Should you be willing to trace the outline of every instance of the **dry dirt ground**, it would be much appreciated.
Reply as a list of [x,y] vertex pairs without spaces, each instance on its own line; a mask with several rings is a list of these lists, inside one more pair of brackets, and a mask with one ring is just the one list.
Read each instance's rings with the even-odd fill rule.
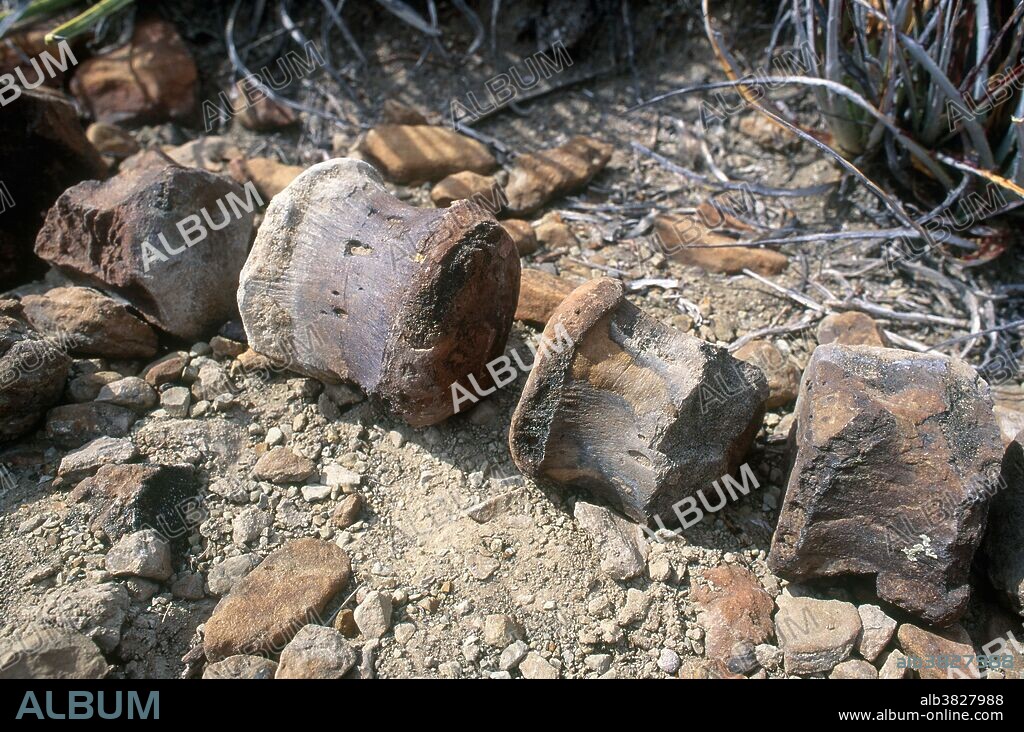
[[[672,649],[686,664],[702,658],[702,634],[688,597],[690,577],[700,569],[733,562],[749,567],[773,596],[785,585],[764,564],[784,485],[785,462],[779,425],[789,408],[769,413],[749,460],[761,487],[685,532],[681,539],[651,544],[650,575],[622,584],[601,574],[595,549],[571,513],[576,496],[547,492],[519,475],[509,456],[507,430],[525,375],[469,413],[428,429],[411,429],[364,400],[330,421],[317,407],[317,384],[285,372],[268,379],[240,378],[230,408],[185,421],[150,415],[137,422],[132,438],[148,459],[196,463],[209,486],[228,478],[243,488],[229,499],[207,489],[204,513],[195,524],[186,569],[206,574],[212,565],[249,550],[262,557],[290,538],[313,535],[337,541],[351,555],[354,577],[342,599],[352,608],[364,592],[377,588],[397,597],[392,628],[375,651],[379,677],[479,677],[497,670],[500,650],[482,642],[484,616],[505,613],[522,626],[527,644],[553,662],[563,677],[588,677],[609,669],[621,677],[663,677],[657,661],[663,649]],[[558,144],[571,134],[594,135],[616,146],[610,166],[580,194],[549,206],[571,221],[580,245],[565,251],[540,250],[530,263],[585,277],[611,273],[628,280],[678,280],[674,286],[639,285],[631,299],[655,317],[723,346],[746,334],[799,319],[808,309],[749,277],[712,274],[672,262],[654,247],[646,217],[651,211],[693,208],[711,193],[634,150],[633,141],[709,176],[708,159],[734,179],[779,187],[808,186],[837,179],[834,166],[809,147],[782,139],[773,147],[740,131],[744,111],[704,131],[698,123],[698,98],[678,98],[632,113],[628,108],[657,92],[722,77],[695,20],[667,7],[646,11],[636,25],[659,30],[639,34],[636,76],[625,65],[494,115],[474,126],[515,153]],[[78,508],[68,501],[70,486],[50,487],[62,453],[39,437],[10,446],[0,456],[8,475],[0,501],[0,614],[10,631],[68,585],[103,579],[104,546],[90,535]],[[357,90],[364,109],[347,112],[362,125],[372,124],[383,101],[395,98],[440,118],[452,100],[484,93],[484,81],[532,53],[529,43],[507,44],[502,61],[439,62],[434,55],[415,69],[421,38],[396,22],[360,35],[372,63]],[[155,596],[129,605],[114,673],[128,677],[173,677],[198,672],[180,660],[198,641],[217,599],[184,600],[164,588]],[[285,444],[322,465],[337,462],[358,472],[366,507],[357,525],[337,533],[328,520],[340,496],[311,504],[298,489],[257,482],[249,474],[274,426],[283,432]],[[251,155],[277,155],[284,163],[308,165],[347,150],[361,131],[306,118],[301,130],[265,135],[231,125],[222,130]],[[854,185],[830,197],[757,197],[761,220],[774,226],[787,221],[808,228],[872,228],[860,207],[877,212],[879,206]],[[805,283],[825,270],[854,271],[870,243],[788,246],[792,264],[777,282],[822,297]],[[932,291],[883,270],[851,285],[924,310],[936,304]],[[226,70],[220,42],[188,29],[211,97]],[[233,544],[232,520],[254,506],[273,515],[273,526],[248,549]],[[607,56],[597,43],[570,51],[575,63],[552,83],[602,68]],[[884,326],[916,340],[933,344],[958,333],[916,323],[892,322]],[[801,368],[815,344],[813,327],[776,340]],[[854,583],[814,588],[823,597],[870,601],[870,594]],[[184,142],[200,132],[167,126],[142,131],[146,141]],[[754,55],[769,18],[743,18],[743,45]],[[820,122],[809,97],[796,95],[787,100],[810,123]],[[466,509],[503,495],[486,522],[469,516]],[[398,194],[429,206],[428,187],[396,188]],[[509,350],[538,334],[517,323]],[[469,38],[456,27],[448,37],[456,48],[465,48]],[[1012,280],[1013,261],[997,275]]]

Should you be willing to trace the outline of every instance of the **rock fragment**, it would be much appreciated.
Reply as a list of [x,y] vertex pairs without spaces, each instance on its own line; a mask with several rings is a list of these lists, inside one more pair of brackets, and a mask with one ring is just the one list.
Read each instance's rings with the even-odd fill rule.
[[774,409],[788,405],[796,399],[799,389],[801,374],[798,368],[775,346],[768,341],[754,340],[742,346],[733,353],[735,358],[753,364],[762,370],[767,378],[769,389],[769,395],[765,406],[769,409]]
[[784,654],[786,672],[798,674],[826,673],[850,656],[862,629],[860,617],[855,606],[846,602],[782,595],[778,599],[779,610],[775,618],[776,633]]
[[78,633],[53,628],[33,627],[0,641],[0,679],[65,679],[69,680],[102,679],[108,673],[108,665],[94,642]]
[[56,474],[70,482],[77,482],[93,474],[104,465],[124,463],[130,463],[138,456],[138,452],[131,440],[127,438],[121,438],[101,437],[67,454],[62,459]]
[[307,625],[301,629],[282,651],[275,678],[280,679],[342,679],[356,664],[356,655],[351,645],[339,631],[321,625]]
[[81,287],[62,287],[49,290],[43,295],[27,295],[22,301],[27,319],[41,332],[54,338],[73,333],[73,352],[80,355],[113,358],[148,358],[156,354],[157,346],[157,335],[149,325],[134,315],[122,304],[92,289]]
[[956,625],[940,630],[927,630],[907,623],[900,625],[897,635],[900,646],[907,659],[907,666],[916,671],[921,679],[966,678],[980,678],[976,652],[969,636],[961,626]]
[[524,268],[521,273],[521,279],[518,302],[515,313],[515,319],[536,327],[543,327],[557,308],[575,288],[569,281],[540,269]]
[[69,404],[55,407],[47,412],[46,431],[47,437],[63,447],[74,448],[103,436],[118,437],[126,437],[138,417],[131,409],[113,404],[91,402],[80,404]]
[[506,192],[508,200],[508,210],[511,215],[520,217],[532,213],[548,202],[583,186],[602,170],[610,160],[613,149],[610,145],[588,137],[575,136],[563,145],[538,152],[519,155],[510,173]]
[[485,206],[493,215],[498,215],[501,210],[500,198],[503,194],[497,181],[491,176],[487,176],[466,170],[447,176],[433,187],[430,193],[431,199],[435,205],[440,208],[448,207],[457,200],[473,200]]
[[260,656],[236,655],[215,663],[209,664],[204,671],[202,679],[224,679],[247,680],[274,679],[278,667],[278,663]]
[[645,570],[649,548],[641,528],[634,523],[622,518],[605,508],[577,500],[574,510],[574,516],[590,537],[600,558],[600,569],[612,579],[623,581],[639,576]]
[[158,533],[150,528],[124,536],[110,549],[106,556],[106,567],[114,576],[123,577],[127,576],[147,578],[159,581],[167,580],[172,575],[171,554],[167,541]]
[[881,608],[876,605],[867,604],[858,606],[858,612],[861,618],[863,630],[857,645],[857,652],[868,661],[873,662],[887,646],[896,630],[897,622],[886,614]]
[[656,239],[664,252],[676,261],[712,272],[726,274],[736,274],[748,269],[764,276],[778,275],[788,267],[788,257],[771,249],[735,246],[736,240],[708,227],[697,215],[660,215],[655,220]]
[[756,662],[755,648],[770,641],[774,633],[772,618],[775,603],[750,571],[738,565],[723,565],[703,571],[692,581],[690,599],[696,606],[698,614],[697,620],[705,633],[705,650],[707,659],[723,663],[732,673],[744,673],[750,670]]
[[202,170],[166,165],[121,173],[106,182],[89,181],[72,187],[60,197],[50,211],[36,241],[36,254],[76,281],[114,292],[133,305],[147,320],[180,339],[194,341],[208,335],[235,314],[235,290],[253,226],[254,211],[261,201],[256,190],[246,191],[228,179]]
[[603,277],[579,287],[555,310],[542,335],[548,346],[540,350],[512,420],[509,438],[512,457],[523,474],[565,489],[586,489],[637,521],[646,522],[655,515],[672,522],[674,504],[693,499],[693,495],[738,468],[760,425],[768,386],[760,370],[731,358],[725,351],[666,326],[641,312],[625,299],[623,284]]
[[42,418],[47,409],[60,400],[72,361],[65,352],[17,319],[0,314],[0,442],[11,440],[30,432]]
[[819,345],[834,343],[841,345],[859,345],[885,347],[890,345],[887,337],[879,325],[868,315],[855,311],[828,314],[820,323],[817,330],[817,339]]
[[415,184],[440,180],[451,174],[468,171],[480,174],[490,173],[497,166],[497,162],[485,146],[475,140],[444,127],[421,125],[380,125],[370,130],[360,144],[360,152],[373,164],[381,170],[385,178],[396,183]]
[[1020,432],[1006,449],[1002,460],[999,488],[991,504],[983,547],[987,563],[987,570],[990,581],[1017,613],[1024,616],[1024,432]]
[[207,658],[215,662],[231,655],[280,651],[313,616],[321,613],[326,605],[347,583],[351,574],[351,567],[347,555],[334,544],[310,538],[291,541],[271,554],[254,570],[238,583],[228,596],[221,600],[205,627],[204,649]]
[[539,245],[538,244],[536,233],[530,222],[520,219],[505,219],[501,224],[513,241],[520,256],[527,256],[537,251]]
[[271,450],[262,456],[257,462],[253,470],[253,476],[257,479],[282,484],[303,482],[314,472],[315,464],[310,460],[285,447],[279,447]]
[[361,603],[357,606],[354,612],[354,620],[362,635],[367,638],[378,639],[385,635],[391,626],[392,606],[391,597],[383,593],[375,590],[368,593]]
[[796,409],[795,459],[768,562],[776,573],[795,581],[851,574],[875,576],[878,596],[935,624],[950,624],[964,613],[970,592],[967,574],[983,533],[992,491],[998,480],[1000,441],[986,385],[968,365],[937,354],[917,354],[902,350],[830,344],[816,348],[806,369]]

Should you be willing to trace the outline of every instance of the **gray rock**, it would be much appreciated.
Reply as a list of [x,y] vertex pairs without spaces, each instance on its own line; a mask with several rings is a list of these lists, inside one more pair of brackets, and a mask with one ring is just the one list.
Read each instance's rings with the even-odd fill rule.
[[48,626],[52,626],[79,633],[90,639],[104,652],[113,652],[120,642],[122,631],[130,603],[128,593],[125,588],[116,583],[106,583],[95,585],[77,583],[62,588],[48,596],[39,608],[38,621]]
[[517,668],[520,663],[526,656],[529,651],[529,648],[526,643],[520,640],[516,640],[505,648],[502,652],[499,657],[498,665],[501,670],[508,671]]
[[31,627],[8,638],[0,639],[0,679],[66,679],[71,680],[100,679],[107,675],[108,666],[95,643],[80,634],[60,629],[41,627]]
[[554,667],[537,652],[530,652],[520,664],[518,668],[523,677],[527,679],[555,679],[559,678],[559,671]]
[[161,406],[170,417],[187,417],[191,399],[190,391],[184,387],[171,387],[162,392],[160,396],[160,400]]
[[493,647],[505,647],[514,641],[523,637],[522,631],[516,622],[508,616],[503,614],[490,614],[485,617],[483,629],[483,639],[485,643]]
[[876,679],[879,677],[878,670],[868,662],[863,660],[855,659],[845,661],[836,665],[829,675],[829,679]]
[[278,663],[260,656],[236,655],[208,665],[203,674],[203,679],[239,679],[244,680],[273,679],[278,669]]
[[863,630],[857,646],[858,653],[867,660],[873,662],[885,648],[892,638],[897,626],[897,621],[885,614],[879,606],[867,604],[858,607],[858,612],[861,618]]
[[307,625],[301,629],[281,652],[280,661],[275,677],[279,679],[342,679],[356,664],[356,655],[354,649],[341,633],[334,629],[316,625]]
[[145,380],[138,377],[126,377],[107,384],[101,388],[95,401],[114,404],[129,408],[140,413],[147,411],[155,406],[158,400],[156,393],[153,389]]
[[80,404],[69,404],[52,408],[47,414],[46,431],[47,437],[62,447],[77,447],[103,436],[126,437],[137,418],[136,413],[129,408],[107,403],[91,402]]
[[207,579],[208,592],[217,596],[227,595],[235,585],[258,565],[260,558],[253,554],[244,554],[235,557],[231,557],[218,564],[213,565],[209,571]]
[[106,568],[115,576],[136,576],[161,581],[167,580],[172,574],[170,547],[165,539],[155,530],[147,529],[124,536],[111,548],[106,557]]
[[661,670],[668,674],[675,674],[679,669],[681,665],[681,660],[678,654],[672,649],[665,648],[659,653],[658,665]]
[[638,576],[645,571],[649,547],[639,526],[602,507],[577,500],[574,511],[574,516],[591,538],[600,557],[600,569],[614,580],[627,580]]
[[861,620],[856,607],[852,604],[835,600],[822,601],[811,598],[782,595],[777,600],[779,610],[775,617],[776,633],[783,651],[785,667],[788,673],[802,674],[823,673],[831,671],[836,665],[848,658],[861,632]]
[[378,591],[370,591],[354,611],[355,622],[363,636],[370,639],[379,639],[390,629],[392,612],[392,602],[390,596]]
[[57,471],[57,475],[71,482],[76,482],[94,474],[102,466],[111,464],[128,463],[137,458],[138,452],[131,440],[127,438],[121,438],[101,437],[64,456]]
[[243,546],[258,539],[263,531],[272,525],[272,520],[269,513],[256,507],[249,507],[240,512],[234,520],[232,527],[232,535],[233,541],[236,545]]
[[204,361],[198,370],[197,376],[192,385],[192,394],[195,399],[213,401],[219,396],[233,392],[234,388],[225,371],[219,364],[213,361]]

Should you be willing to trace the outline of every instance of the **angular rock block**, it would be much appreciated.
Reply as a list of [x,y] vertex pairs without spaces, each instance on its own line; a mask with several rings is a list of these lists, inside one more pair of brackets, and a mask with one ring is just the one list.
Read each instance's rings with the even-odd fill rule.
[[71,100],[62,94],[41,90],[24,92],[0,112],[0,290],[4,290],[44,272],[46,266],[32,255],[32,248],[46,212],[67,188],[84,180],[104,177],[107,166],[86,136]]
[[222,176],[191,168],[166,165],[125,172],[105,182],[88,181],[66,190],[50,211],[36,244],[36,253],[74,280],[119,293],[152,323],[179,338],[192,342],[209,335],[235,315],[235,290],[252,231],[254,212],[261,200],[254,189],[246,190]]
[[509,439],[512,456],[522,473],[565,489],[586,489],[640,522],[658,515],[665,522],[675,522],[672,505],[737,470],[760,426],[769,389],[760,369],[734,359],[722,349],[668,327],[643,313],[625,299],[624,286],[616,280],[601,277],[576,289],[555,311],[545,329],[540,350],[512,420]]
[[370,130],[359,146],[360,152],[383,172],[387,179],[398,183],[409,184],[438,181],[449,175],[465,171],[485,174],[490,172],[497,166],[497,162],[485,146],[473,139],[444,127],[424,125],[380,125]]
[[20,314],[20,306],[12,301],[4,301],[0,308],[0,442],[17,438],[32,430],[41,419],[46,411],[60,399],[72,361],[65,352],[11,315]]
[[238,303],[250,347],[296,371],[330,382],[353,381],[415,427],[436,423],[455,413],[450,386],[470,374],[490,384],[486,363],[502,355],[516,306],[520,275],[519,258],[511,239],[492,217],[473,203],[461,201],[446,209],[419,209],[397,200],[384,187],[378,173],[364,161],[336,159],[311,167],[272,201],[242,274]]
[[796,408],[795,458],[768,562],[779,575],[797,581],[842,575],[875,575],[878,596],[934,624],[950,625],[964,613],[970,594],[968,572],[984,531],[989,503],[997,485],[1002,449],[987,386],[967,364],[936,354],[919,354],[897,349],[831,344],[816,348],[806,368]]

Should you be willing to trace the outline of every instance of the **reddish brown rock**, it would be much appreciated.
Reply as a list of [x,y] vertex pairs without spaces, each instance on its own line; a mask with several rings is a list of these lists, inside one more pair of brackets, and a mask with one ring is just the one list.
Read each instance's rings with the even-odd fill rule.
[[495,169],[497,162],[485,146],[475,140],[444,127],[421,125],[380,125],[370,130],[360,144],[359,151],[372,163],[380,169],[386,179],[397,183],[410,184],[437,181],[449,175],[463,171],[487,174]]
[[360,160],[338,159],[312,166],[272,201],[242,274],[237,300],[250,347],[295,371],[332,383],[352,381],[416,427],[441,421],[455,412],[450,386],[470,374],[487,384],[486,363],[502,354],[512,321],[519,284],[519,258],[509,237],[493,218],[471,202],[460,202],[447,209],[418,209],[398,201],[385,188],[375,169]]
[[[446,177],[435,185],[430,192],[431,199],[437,207],[443,208],[451,205],[454,201],[470,199],[475,200],[482,205],[489,203],[496,203],[500,206],[501,194],[495,192],[501,188],[493,177],[478,174],[471,171],[462,171]],[[497,215],[500,211],[500,207],[492,206],[495,210],[491,210],[492,214]]]
[[150,326],[130,312],[124,305],[94,290],[82,287],[63,287],[49,290],[43,295],[27,295],[22,301],[27,318],[38,330],[55,338],[68,334],[74,334],[74,354],[112,358],[144,358],[154,356],[157,350],[157,336]]
[[538,245],[536,234],[531,224],[527,221],[520,219],[508,219],[501,222],[501,224],[513,241],[520,256],[527,256],[537,251]]
[[[45,412],[59,400],[63,392],[71,361],[65,352],[17,319],[8,315],[0,315],[0,443],[27,434],[40,422]],[[21,308],[11,301],[1,301],[5,304],[4,313],[17,314]]]
[[272,159],[259,157],[246,160],[240,158],[232,161],[229,166],[230,175],[237,182],[242,185],[251,180],[256,186],[264,201],[269,201],[288,186],[288,185],[306,169],[300,166],[286,165]]
[[240,80],[236,83],[233,109],[240,124],[248,129],[256,131],[272,131],[292,126],[298,122],[298,116],[294,110],[287,106],[279,103],[268,97],[264,91],[254,88],[244,80]]
[[82,61],[72,80],[72,90],[94,119],[103,122],[130,125],[186,120],[192,117],[196,108],[197,68],[187,47],[171,23],[151,17],[137,22],[131,39],[128,43],[107,53]]
[[357,521],[363,506],[363,499],[359,494],[355,493],[347,496],[341,500],[335,509],[332,514],[332,524],[339,529],[346,529]]
[[655,218],[655,237],[662,250],[676,261],[712,272],[727,274],[738,274],[745,268],[764,276],[777,275],[786,269],[788,262],[786,255],[764,248],[734,246],[736,240],[708,227],[700,216],[690,215],[663,215]]
[[775,603],[750,571],[738,565],[723,565],[705,571],[694,577],[691,586],[690,599],[695,605],[698,613],[697,621],[705,632],[705,651],[708,659],[721,662],[733,673],[745,673],[753,668],[755,646],[770,641],[774,633],[772,617]]
[[164,384],[176,382],[181,378],[184,368],[189,362],[189,353],[182,351],[177,351],[166,355],[146,366],[139,375],[152,387],[156,388]]
[[533,326],[542,327],[546,324],[555,310],[570,293],[574,290],[575,286],[564,279],[539,269],[526,268],[522,270],[518,303],[515,314],[515,319]]
[[549,212],[536,222],[535,229],[538,242],[550,250],[560,249],[567,250],[578,245],[578,241],[572,229],[557,212]]
[[301,628],[318,617],[329,601],[345,587],[351,575],[351,567],[347,555],[333,543],[305,537],[290,542],[271,554],[255,569],[238,583],[228,596],[222,599],[205,625],[204,652],[209,661],[218,661],[232,655],[279,653]]
[[845,575],[874,575],[879,597],[936,624],[949,625],[964,613],[969,596],[968,571],[983,534],[991,495],[985,487],[997,484],[1001,448],[987,387],[970,366],[937,354],[917,354],[902,350],[830,344],[816,348],[805,372],[796,409],[795,459],[769,558],[771,568],[791,581]]
[[260,201],[255,190],[246,191],[223,177],[200,170],[167,165],[122,173],[106,182],[85,182],[66,191],[52,208],[37,239],[36,253],[73,279],[117,293],[134,306],[147,320],[177,337],[191,341],[207,336],[235,314],[235,291],[253,226],[254,212]]
[[768,386],[760,370],[731,358],[724,350],[677,331],[644,314],[625,299],[623,284],[603,277],[577,288],[555,311],[544,330],[541,347],[512,420],[509,436],[512,457],[523,474],[565,490],[588,490],[636,520],[645,522],[655,516],[674,524],[673,507],[739,467],[760,425]]
[[766,341],[754,340],[742,346],[733,353],[734,357],[760,368],[767,378],[769,387],[769,395],[766,406],[769,410],[785,406],[796,399],[800,384],[801,373],[794,363],[772,344]]
[[16,101],[4,107],[0,119],[0,225],[0,291],[43,273],[45,266],[32,253],[33,245],[47,211],[66,189],[81,181],[105,176],[106,164],[85,136],[73,104],[66,96],[53,92],[38,90],[23,92]]
[[959,624],[943,630],[926,630],[910,624],[902,624],[897,632],[897,636],[901,649],[907,657],[907,665],[916,671],[921,679],[981,678],[976,658],[977,653],[969,636]]
[[262,456],[257,462],[253,470],[254,477],[260,480],[265,480],[275,483],[301,483],[313,473],[316,465],[310,460],[285,447],[279,447],[271,450]]
[[563,145],[535,153],[520,155],[511,171],[506,189],[509,213],[514,216],[522,216],[532,213],[549,201],[571,192],[585,185],[607,165],[613,150],[612,146],[589,137],[575,136]]
[[841,345],[860,345],[886,347],[890,345],[888,340],[881,328],[869,315],[855,311],[829,314],[820,323],[817,330],[817,338],[819,345],[834,343]]

